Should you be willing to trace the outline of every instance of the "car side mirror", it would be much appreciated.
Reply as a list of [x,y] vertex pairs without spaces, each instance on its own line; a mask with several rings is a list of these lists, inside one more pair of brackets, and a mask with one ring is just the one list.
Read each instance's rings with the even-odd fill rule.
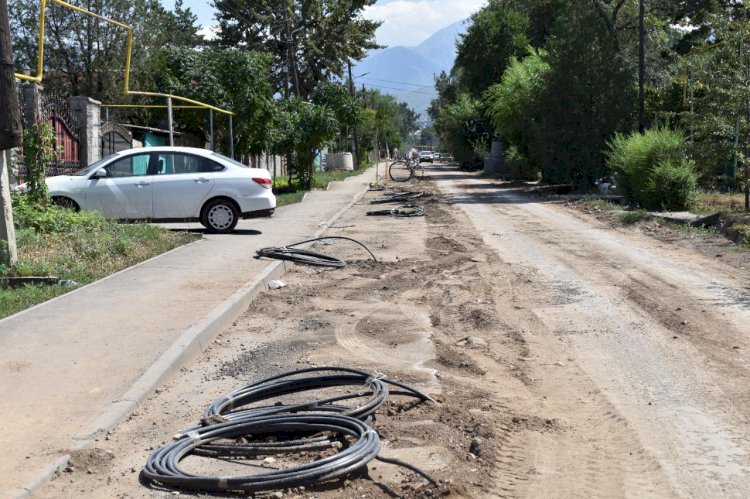
[[107,172],[104,168],[100,168],[94,172],[93,178],[106,178],[107,176]]

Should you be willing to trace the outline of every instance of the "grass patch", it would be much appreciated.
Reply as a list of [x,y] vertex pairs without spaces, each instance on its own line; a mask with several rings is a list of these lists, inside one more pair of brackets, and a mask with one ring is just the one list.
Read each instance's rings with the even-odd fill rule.
[[648,212],[644,210],[639,209],[620,214],[618,218],[620,222],[626,225],[631,225],[643,221],[649,220],[653,218]]
[[294,192],[288,192],[280,194],[276,194],[276,203],[277,208],[283,206],[301,202],[305,195],[305,191],[301,190]]
[[623,209],[619,205],[609,201],[603,199],[593,198],[586,198],[579,201],[579,204],[585,208],[593,210],[610,211]]
[[364,170],[360,170],[347,171],[343,170],[333,170],[321,172],[316,172],[313,177],[313,188],[326,189],[331,181],[341,181],[349,177],[362,174]]
[[[172,249],[196,240],[201,237],[185,232],[174,232],[149,224],[120,224],[105,219],[95,212],[78,213],[53,207],[45,209],[36,208],[20,200],[14,207],[19,215],[17,219],[17,242],[19,261],[15,266],[2,270],[2,276],[51,276],[75,281],[79,286],[90,283]],[[55,285],[26,285],[18,288],[0,287],[0,318],[8,316],[71,290],[74,288]]]
[[712,191],[702,191],[697,196],[694,212],[698,214],[712,214],[719,211],[726,212],[740,212],[744,211],[744,193],[728,193]]
[[[277,207],[288,205],[301,202],[306,191],[296,184],[294,182],[290,184],[288,177],[278,177],[274,180],[273,189],[277,203]],[[349,177],[359,175],[363,173],[365,169],[353,170],[355,171],[334,170],[322,172],[315,172],[312,183],[313,189],[326,189],[331,182],[336,181],[341,181]]]
[[707,227],[695,227],[688,224],[684,224],[676,222],[662,220],[661,224],[673,230],[684,233],[694,235],[710,236],[714,235],[718,235],[719,233],[716,229]]

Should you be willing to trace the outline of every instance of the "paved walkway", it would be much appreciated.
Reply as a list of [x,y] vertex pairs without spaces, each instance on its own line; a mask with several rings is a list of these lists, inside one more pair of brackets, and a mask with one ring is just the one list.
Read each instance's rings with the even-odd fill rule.
[[[373,168],[362,175],[331,184],[329,190],[309,193],[303,203],[280,208],[273,218],[242,221],[233,235],[212,235],[16,315],[0,321],[0,450],[0,497],[24,496],[46,481],[53,472],[67,461],[66,452],[84,447],[137,407],[138,403],[175,370],[200,353],[202,346],[246,309],[251,298],[264,287],[267,280],[282,274],[284,264],[254,259],[256,248],[287,244],[308,238],[321,231],[364,190],[374,178]],[[185,225],[169,227],[199,227]]]

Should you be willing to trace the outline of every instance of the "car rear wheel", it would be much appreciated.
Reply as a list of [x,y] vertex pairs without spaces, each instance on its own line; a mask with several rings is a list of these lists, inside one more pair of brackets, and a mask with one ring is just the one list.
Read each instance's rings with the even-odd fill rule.
[[239,218],[239,213],[234,203],[226,199],[215,199],[210,201],[204,206],[201,217],[201,222],[208,231],[212,233],[227,233],[232,231],[237,225]]

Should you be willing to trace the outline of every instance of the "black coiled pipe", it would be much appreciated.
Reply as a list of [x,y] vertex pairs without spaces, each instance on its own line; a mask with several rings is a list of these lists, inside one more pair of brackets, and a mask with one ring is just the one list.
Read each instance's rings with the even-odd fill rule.
[[[237,389],[221,397],[208,406],[204,414],[204,420],[217,416],[227,417],[233,415],[240,417],[299,411],[311,411],[340,412],[346,415],[360,419],[369,418],[388,399],[389,393],[388,385],[398,388],[393,394],[413,397],[423,401],[434,401],[429,396],[402,383],[352,368],[327,366],[306,368],[284,373],[255,382]],[[354,386],[360,388],[357,392],[338,396],[284,405],[262,406],[237,410],[249,405],[286,395],[324,388]],[[351,407],[333,404],[364,397],[368,397],[364,403],[356,407]]]
[[[347,416],[336,414],[303,413],[256,417],[244,420],[222,423],[193,430],[155,451],[148,457],[146,465],[139,476],[146,483],[155,482],[165,486],[208,491],[231,491],[254,492],[298,487],[338,478],[363,467],[378,455],[380,448],[380,441],[377,433],[361,420]],[[307,435],[321,432],[327,432],[346,442],[336,454],[281,470],[273,470],[253,475],[230,477],[203,476],[190,474],[180,469],[180,461],[202,446],[218,440],[234,439],[249,435],[257,436],[282,434],[287,435]]]

